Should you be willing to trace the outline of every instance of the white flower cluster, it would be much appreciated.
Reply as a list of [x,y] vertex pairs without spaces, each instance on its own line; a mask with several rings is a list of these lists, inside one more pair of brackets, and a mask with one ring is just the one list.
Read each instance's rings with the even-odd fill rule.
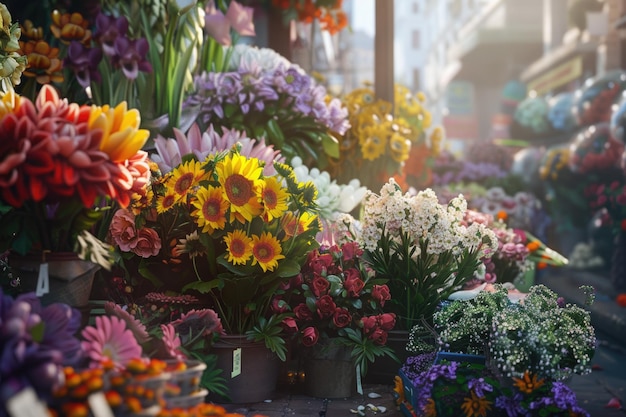
[[273,71],[282,66],[285,68],[294,68],[304,74],[304,70],[296,64],[292,63],[286,58],[269,48],[261,48],[244,44],[236,44],[232,49],[232,53],[228,67],[228,71],[235,71],[239,68],[243,68],[250,69],[259,68],[264,71]]
[[374,250],[378,245],[383,233],[399,238],[402,233],[408,233],[414,243],[416,249],[415,256],[420,256],[420,242],[428,242],[427,250],[429,254],[438,255],[448,251],[456,256],[461,254],[463,250],[473,251],[477,249],[481,251],[480,257],[492,255],[498,247],[497,239],[493,231],[484,225],[476,223],[466,227],[462,219],[467,209],[467,203],[462,194],[452,200],[446,205],[440,204],[434,191],[430,189],[420,191],[417,195],[403,194],[393,178],[381,188],[380,196],[368,191],[365,197],[361,242],[365,249]]
[[349,213],[357,207],[362,201],[367,191],[366,187],[361,186],[358,179],[353,179],[347,184],[337,184],[336,180],[331,180],[329,173],[315,168],[310,169],[304,165],[301,157],[296,157],[291,160],[291,165],[294,169],[294,173],[299,182],[306,182],[310,181],[314,183],[318,192],[316,203],[318,206],[321,218],[328,221],[336,221],[338,213]]
[[568,264],[571,268],[580,269],[590,269],[603,267],[605,263],[602,257],[596,254],[592,245],[584,242],[579,242],[574,248],[568,258],[569,262]]
[[536,214],[541,208],[541,203],[531,192],[520,191],[511,196],[506,193],[502,187],[493,187],[485,191],[483,196],[476,197],[472,200],[473,206],[477,207],[481,212],[497,216],[499,212],[503,211],[507,213],[507,223],[511,228],[515,228],[531,230],[533,225],[533,221]]

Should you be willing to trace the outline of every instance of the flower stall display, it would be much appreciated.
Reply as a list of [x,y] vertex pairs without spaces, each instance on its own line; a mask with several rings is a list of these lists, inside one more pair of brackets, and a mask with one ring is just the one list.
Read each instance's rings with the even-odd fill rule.
[[378,277],[387,279],[392,298],[389,303],[389,311],[396,312],[401,329],[408,330],[421,321],[432,322],[432,317],[439,303],[473,277],[483,258],[492,256],[497,247],[497,241],[494,231],[477,222],[465,227],[463,220],[467,208],[465,200],[461,194],[446,205],[440,204],[434,191],[427,189],[414,196],[403,194],[393,179],[382,187],[379,196],[369,191],[365,199],[361,233],[359,239],[363,247],[365,260],[376,273]]
[[[435,157],[439,150],[443,136],[442,129],[436,129],[428,136],[428,130],[431,126],[431,116],[425,105],[425,96],[421,93],[413,95],[403,86],[396,85],[394,91],[394,104],[376,98],[373,90],[368,87],[359,88],[345,95],[342,100],[347,108],[350,127],[339,141],[339,155],[332,160],[331,175],[344,183],[358,177],[362,183],[370,189],[377,189],[395,174],[403,175],[402,170],[405,165],[411,171],[404,174],[411,176],[416,182],[424,181],[423,174],[429,170],[430,160]],[[408,160],[414,146],[413,165],[409,168]]]
[[319,84],[299,67],[270,49],[239,45],[234,48],[228,66],[222,71],[205,71],[195,77],[193,91],[184,99],[183,108],[185,121],[198,123],[203,130],[211,123],[216,129],[233,128],[244,131],[251,137],[262,138],[275,147],[289,160],[296,156],[300,157],[307,166],[316,166],[324,170],[329,158],[338,156],[338,137],[348,129],[347,112],[338,99],[328,97],[325,87]]
[[575,172],[586,174],[594,173],[600,175],[606,173],[610,173],[611,170],[621,170],[620,166],[624,149],[624,144],[612,136],[609,123],[603,123],[590,126],[583,130],[574,137],[570,145],[570,151],[569,166]]
[[529,141],[541,139],[546,137],[552,133],[552,127],[549,118],[550,107],[545,97],[541,96],[529,96],[518,104],[513,116],[513,120],[510,129],[510,133],[514,139],[528,140]]
[[[140,191],[149,181],[149,170],[146,152],[141,149],[148,137],[148,131],[139,128],[140,116],[136,109],[128,109],[125,102],[114,107],[79,105],[60,98],[53,87],[45,85],[34,102],[13,92],[3,95],[1,106],[2,141],[3,145],[0,202],[0,251],[10,251],[9,257],[17,273],[23,274],[22,284],[26,291],[34,291],[36,284],[40,287],[39,294],[54,296],[71,289],[66,283],[94,271],[95,264],[110,269],[111,263],[110,248],[97,238],[102,238],[94,226],[103,219],[109,206],[127,207],[133,194]],[[58,278],[52,281],[38,265],[50,262],[49,275]],[[82,295],[69,299],[81,306],[88,302]],[[88,299],[90,283],[85,294]]]
[[347,26],[348,22],[347,16],[342,8],[342,0],[272,0],[271,5],[282,12],[284,22],[296,21],[303,23],[312,23],[317,20],[319,23],[321,30],[328,31],[331,35],[339,32]]
[[[345,346],[347,354],[343,361],[353,376],[355,370],[363,375],[367,373],[368,363],[374,361],[376,357],[385,356],[396,357],[392,351],[386,344],[388,332],[394,328],[396,321],[395,313],[385,313],[382,308],[390,301],[391,296],[385,279],[377,278],[361,259],[363,251],[356,242],[346,242],[339,246],[324,247],[310,252],[300,274],[289,282],[287,292],[274,298],[273,304],[279,307],[286,303],[293,312],[298,341],[303,348],[299,353],[314,361],[305,362],[306,385],[314,393],[324,392],[332,396],[341,396],[340,392],[329,393],[322,388],[333,378],[329,373],[325,379],[314,369],[321,366],[315,359],[329,359],[328,352],[334,352]],[[342,387],[349,396],[356,387],[354,379],[352,386]],[[313,377],[320,378],[314,382]]]
[[619,101],[622,93],[626,85],[626,73],[620,70],[616,70],[588,79],[581,88],[575,92],[573,110],[578,125],[584,127],[596,124],[609,122],[612,115],[612,108],[613,104]]

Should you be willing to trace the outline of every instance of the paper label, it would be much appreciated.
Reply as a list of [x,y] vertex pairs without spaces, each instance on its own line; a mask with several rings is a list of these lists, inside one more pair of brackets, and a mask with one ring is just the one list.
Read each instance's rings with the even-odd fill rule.
[[241,374],[241,354],[242,348],[238,348],[233,351],[233,363],[231,375],[231,379]]
[[90,407],[92,413],[94,417],[114,417],[114,415],[106,399],[106,398],[102,392],[97,392],[88,396],[88,403]]
[[36,290],[36,295],[39,297],[44,295],[49,292],[49,272],[47,263],[42,263],[40,265],[37,283]]
[[40,417],[48,415],[48,410],[42,401],[40,401],[33,389],[29,387],[22,390],[12,397],[7,400],[6,404],[6,408],[10,416],[15,417]]

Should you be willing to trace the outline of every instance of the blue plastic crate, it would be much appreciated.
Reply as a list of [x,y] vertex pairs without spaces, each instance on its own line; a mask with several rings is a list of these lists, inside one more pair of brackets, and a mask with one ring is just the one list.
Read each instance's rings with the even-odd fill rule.
[[418,394],[417,389],[410,380],[401,369],[397,372],[402,381],[405,401],[401,403],[400,407],[403,413],[408,417],[415,417],[416,415],[415,410],[417,406],[417,398]]
[[451,352],[441,351],[437,353],[434,364],[439,364],[443,360],[476,364],[485,365],[485,355],[480,355],[470,354]]

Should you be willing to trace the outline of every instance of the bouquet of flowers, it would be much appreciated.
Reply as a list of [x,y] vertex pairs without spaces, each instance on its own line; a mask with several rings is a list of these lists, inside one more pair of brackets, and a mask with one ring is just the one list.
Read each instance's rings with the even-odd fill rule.
[[311,23],[318,19],[321,30],[325,30],[332,34],[337,33],[347,26],[348,22],[346,14],[342,9],[342,1],[338,0],[272,0],[272,6],[277,8],[282,11],[284,21],[287,22],[294,20],[305,23]]
[[249,136],[266,139],[267,143],[273,145],[289,160],[296,156],[300,157],[308,167],[314,165],[322,169],[327,165],[329,158],[338,156],[338,135],[344,134],[348,127],[347,113],[338,99],[328,99],[325,88],[302,70],[272,50],[241,45],[235,47],[228,67],[222,72],[204,72],[194,78],[194,91],[187,96],[183,104],[185,123],[197,122],[203,130],[211,123],[218,131],[226,127],[245,131]]
[[136,109],[127,109],[125,102],[115,107],[79,105],[60,98],[53,87],[45,85],[34,102],[13,93],[5,93],[0,104],[0,126],[2,147],[0,185],[0,251],[11,250],[20,254],[39,251],[74,252],[106,267],[110,266],[106,248],[87,233],[106,212],[105,208],[111,205],[128,206],[134,193],[140,192],[150,180],[147,153],[141,150],[149,135],[148,131],[139,128],[140,116]]
[[338,246],[326,247],[310,252],[300,274],[290,282],[286,293],[274,298],[273,304],[279,307],[286,304],[293,312],[299,342],[306,348],[333,344],[351,347],[351,356],[364,375],[367,371],[367,364],[378,356],[388,355],[395,358],[394,352],[386,345],[388,331],[393,329],[396,321],[395,314],[383,312],[383,306],[392,298],[384,279],[379,279],[360,260],[363,252],[356,242],[348,242]]
[[[283,317],[271,313],[271,300],[283,282],[299,273],[307,253],[317,247],[316,235],[320,231],[315,201],[316,189],[312,183],[301,183],[296,180],[291,167],[282,163],[274,163],[275,175],[264,175],[264,161],[242,155],[237,146],[230,150],[208,155],[203,161],[189,155],[169,173],[155,176],[146,194],[134,202],[132,210],[118,210],[111,224],[111,239],[119,249],[121,265],[125,267],[127,278],[132,280],[137,272],[146,279],[147,288],[207,296],[209,305],[219,314],[225,331],[230,334],[244,334],[249,331],[267,336],[264,340],[284,358],[285,347],[283,339],[267,330],[280,328]],[[176,278],[162,274],[164,263],[171,265]]]
[[432,317],[440,303],[474,276],[483,258],[490,258],[497,248],[498,243],[494,232],[484,224],[476,223],[466,226],[463,219],[467,209],[465,199],[460,195],[445,205],[440,204],[435,193],[428,188],[414,196],[402,193],[394,180],[390,179],[381,189],[380,196],[368,191],[365,199],[361,234],[359,239],[365,251],[364,258],[379,278],[387,278],[392,297],[389,309],[397,314],[402,327],[408,330],[422,320],[432,324]]

